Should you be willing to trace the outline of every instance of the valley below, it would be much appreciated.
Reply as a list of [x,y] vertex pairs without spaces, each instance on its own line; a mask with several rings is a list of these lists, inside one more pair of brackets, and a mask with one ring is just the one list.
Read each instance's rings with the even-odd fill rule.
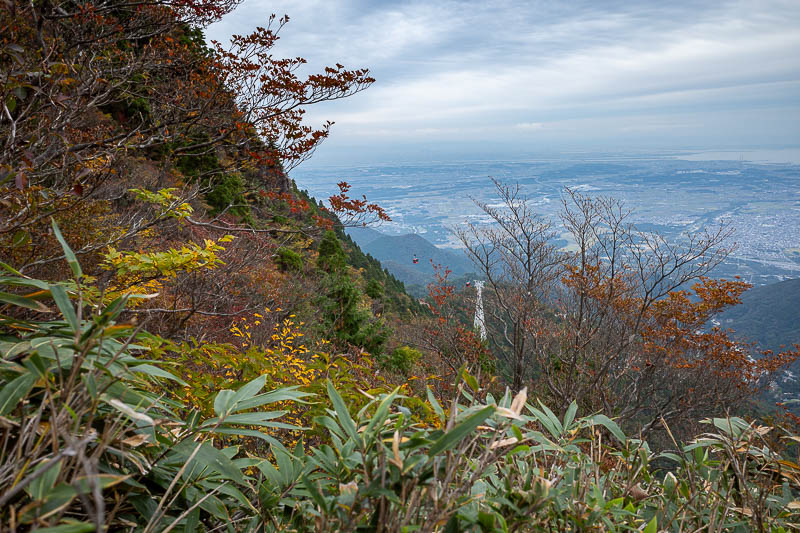
[[[491,204],[497,201],[491,177],[507,183],[518,183],[543,216],[553,222],[558,233],[562,194],[566,187],[594,196],[609,196],[622,200],[632,212],[629,220],[641,230],[661,233],[671,241],[680,242],[686,233],[726,223],[733,231],[729,245],[735,245],[734,251],[714,273],[716,277],[740,276],[757,287],[800,276],[800,167],[796,160],[783,163],[743,159],[693,160],[704,156],[696,153],[672,154],[562,154],[545,158],[515,161],[472,161],[342,167],[298,168],[292,173],[298,185],[318,197],[329,195],[339,181],[346,181],[387,210],[393,221],[371,229],[393,236],[416,234],[437,247],[458,254],[460,245],[452,230],[463,223],[488,224],[487,218],[472,200]],[[396,257],[375,257],[407,266],[390,270],[410,281],[404,273],[412,265],[413,245],[396,248]],[[429,258],[419,253],[420,261],[414,270],[431,270]],[[776,160],[795,159],[794,154],[771,154]],[[728,157],[746,157],[748,153],[727,153]],[[454,270],[465,271],[461,263],[456,261]],[[706,157],[722,157],[726,154],[708,153]]]

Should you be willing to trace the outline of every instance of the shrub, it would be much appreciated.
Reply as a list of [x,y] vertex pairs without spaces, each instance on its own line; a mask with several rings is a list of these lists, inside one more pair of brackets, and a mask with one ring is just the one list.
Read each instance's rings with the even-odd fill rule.
[[765,429],[736,418],[708,420],[717,431],[702,435],[696,442],[659,457],[674,462],[675,471],[656,477],[650,467],[655,456],[644,441],[626,438],[616,423],[602,415],[576,418],[577,404],[572,403],[563,419],[557,418],[546,406],[527,404],[525,392],[496,399],[478,390],[475,378],[464,373],[464,381],[447,412],[429,393],[430,404],[437,414],[438,427],[424,427],[407,415],[398,391],[377,396],[354,416],[329,382],[326,389],[334,408],[315,422],[328,433],[331,443],[283,459],[279,469],[263,468],[262,502],[279,502],[292,513],[268,512],[273,530],[318,531],[463,531],[488,532],[526,531],[537,532],[568,531],[731,531],[790,531],[800,517],[795,499],[800,488],[800,467],[764,446]]
[[405,375],[409,374],[414,365],[422,356],[421,352],[407,346],[397,347],[390,355],[382,359],[381,364],[385,369]]
[[303,259],[298,253],[288,248],[283,247],[276,250],[277,257],[275,261],[282,271],[302,271],[303,265]]
[[[207,174],[221,170],[220,162],[215,149],[207,146],[203,146],[200,148],[192,149],[182,152],[179,156],[174,159],[174,164],[186,177],[197,178]],[[205,133],[197,133],[189,135],[186,139],[181,142],[174,142],[164,148],[164,152],[168,154],[175,149],[189,147],[197,144],[201,146],[210,141],[209,135]]]
[[246,217],[249,213],[249,208],[243,194],[245,186],[241,177],[237,174],[230,174],[215,178],[212,188],[205,196],[206,201],[212,208],[212,214],[217,214],[227,209],[230,213],[240,217]]
[[331,273],[340,271],[346,266],[346,256],[343,248],[340,242],[332,230],[327,230],[324,234],[322,239],[318,247],[318,266],[326,272]]
[[[221,445],[229,435],[244,434],[267,440],[280,449],[281,445],[264,430],[290,426],[278,421],[285,411],[252,411],[280,401],[298,400],[307,395],[294,387],[261,394],[265,380],[262,375],[236,390],[220,390],[213,401],[213,417],[204,417],[185,402],[166,399],[164,393],[170,382],[186,385],[162,364],[145,358],[147,334],[119,321],[129,297],[123,295],[106,306],[86,307],[80,266],[55,225],[52,229],[63,246],[75,280],[56,283],[27,278],[0,262],[7,274],[0,276],[0,284],[12,289],[35,290],[36,298],[0,291],[0,421],[0,524],[24,531],[46,528],[51,531],[132,531],[190,531],[218,527],[238,517],[241,530],[252,530],[260,522],[258,510],[249,502],[255,498],[258,482],[247,473],[263,460],[237,458],[238,447]],[[51,313],[51,305],[60,315],[53,320],[32,319],[30,312]]]
[[384,289],[382,284],[378,281],[374,279],[370,279],[368,283],[365,291],[368,296],[373,299],[377,299],[381,298],[384,294]]
[[[264,393],[266,374],[214,394],[208,415],[194,409],[182,395],[168,399],[169,382],[187,386],[165,364],[145,358],[147,334],[119,321],[129,296],[123,296],[106,305],[85,306],[82,269],[55,225],[53,229],[74,275],[73,281],[53,283],[26,277],[2,263],[0,301],[0,523],[21,531],[211,531],[472,531],[476,532],[627,531],[795,532],[800,521],[800,465],[773,449],[764,437],[772,431],[791,445],[800,441],[797,435],[730,417],[702,421],[710,428],[691,443],[655,456],[643,440],[629,438],[604,414],[579,418],[574,401],[561,419],[540,402],[528,402],[525,390],[496,398],[480,388],[476,378],[461,370],[455,395],[445,407],[427,390],[431,423],[411,415],[420,400],[403,396],[402,390],[361,392],[351,386],[344,397],[330,380],[317,379],[312,385],[327,397],[326,407],[312,420],[321,444],[288,448],[269,431],[304,429],[278,421],[287,411],[263,410],[268,406],[299,402],[310,395],[293,386]],[[269,444],[269,454],[256,455],[225,444],[241,437],[260,439]],[[341,360],[329,360],[315,370],[315,376],[348,374]],[[672,463],[667,474],[653,472],[654,458]],[[54,311],[59,314],[52,321],[30,318]]]

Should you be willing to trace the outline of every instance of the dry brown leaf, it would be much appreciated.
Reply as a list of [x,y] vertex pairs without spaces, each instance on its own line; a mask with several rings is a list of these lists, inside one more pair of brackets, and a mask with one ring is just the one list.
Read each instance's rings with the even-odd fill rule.
[[490,446],[490,449],[494,449],[496,448],[503,447],[514,444],[518,442],[518,439],[515,437],[505,439],[501,440],[494,443]]
[[510,409],[502,407],[496,407],[496,413],[501,416],[508,418],[519,420],[523,420],[518,413]]
[[527,400],[527,387],[524,387],[515,397],[512,402],[510,409],[519,416]]
[[122,440],[122,443],[128,446],[133,447],[137,447],[143,444],[148,441],[148,436],[145,434],[137,434]]

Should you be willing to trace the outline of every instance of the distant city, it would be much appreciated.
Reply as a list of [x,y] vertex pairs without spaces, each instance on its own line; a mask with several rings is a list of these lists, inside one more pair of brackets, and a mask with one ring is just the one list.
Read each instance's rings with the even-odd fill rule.
[[642,230],[660,232],[668,238],[680,241],[682,234],[726,222],[733,228],[736,250],[714,274],[719,277],[738,275],[757,286],[800,277],[800,160],[797,151],[647,154],[569,154],[517,161],[470,161],[417,164],[391,164],[353,167],[299,168],[291,174],[298,184],[320,200],[330,195],[339,181],[348,181],[357,195],[364,194],[387,209],[393,220],[375,229],[389,235],[416,233],[438,247],[454,249],[459,245],[450,229],[466,222],[489,223],[471,199],[492,204],[496,199],[490,177],[506,182],[518,182],[542,215],[557,224],[563,188],[568,187],[590,194],[616,197],[634,210],[630,220]]

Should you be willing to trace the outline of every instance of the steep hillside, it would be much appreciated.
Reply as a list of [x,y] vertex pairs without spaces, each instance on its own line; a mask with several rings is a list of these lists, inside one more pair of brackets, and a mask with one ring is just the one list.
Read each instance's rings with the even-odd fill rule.
[[738,337],[756,342],[764,349],[779,351],[782,346],[789,346],[795,343],[800,343],[800,279],[792,279],[777,283],[750,289],[742,296],[742,304],[725,311],[720,318],[721,326],[735,330]]
[[[583,228],[585,252],[546,263],[550,225],[541,224],[512,190],[496,184],[517,217],[498,216],[498,222],[527,222],[487,249],[509,261],[502,283],[491,282],[482,294],[494,339],[485,340],[471,327],[476,287],[465,288],[466,259],[436,248],[419,235],[392,237],[366,231],[366,255],[344,229],[389,220],[388,213],[345,183],[323,205],[289,180],[287,172],[312,154],[333,123],[313,128],[302,121],[309,106],[354,95],[374,82],[366,69],[350,70],[339,64],[300,79],[305,59],[281,59],[271,51],[289,17],[273,17],[249,35],[235,36],[229,47],[205,44],[201,29],[237,6],[239,0],[5,0],[0,22],[0,329],[0,531],[74,532],[483,531],[655,531],[670,524],[696,532],[735,519],[737,530],[786,530],[799,521],[800,467],[765,448],[765,432],[739,419],[714,419],[717,430],[677,455],[674,474],[656,475],[648,466],[655,458],[643,441],[668,424],[677,438],[694,437],[694,420],[725,414],[749,395],[752,383],[780,365],[766,357],[755,361],[721,334],[708,339],[703,330],[709,312],[736,300],[746,283],[701,279],[697,301],[682,293],[657,294],[635,283],[631,264],[607,265],[600,247],[612,226],[632,245],[613,203],[573,196],[575,228]],[[375,257],[431,273],[431,262],[449,267],[455,276],[441,275],[422,304]],[[684,255],[657,255],[658,267],[697,262],[691,250]],[[538,298],[533,284],[542,281],[562,298]],[[631,294],[653,294],[643,306]]]
[[[473,266],[467,257],[458,252],[452,252],[438,248],[418,234],[409,234],[398,236],[382,234],[376,230],[356,228],[347,231],[365,252],[379,260],[390,272],[407,285],[423,286],[432,281],[434,277],[434,271],[431,263],[449,268],[455,276],[460,276],[473,271]],[[415,255],[419,261],[416,265],[413,261]]]

